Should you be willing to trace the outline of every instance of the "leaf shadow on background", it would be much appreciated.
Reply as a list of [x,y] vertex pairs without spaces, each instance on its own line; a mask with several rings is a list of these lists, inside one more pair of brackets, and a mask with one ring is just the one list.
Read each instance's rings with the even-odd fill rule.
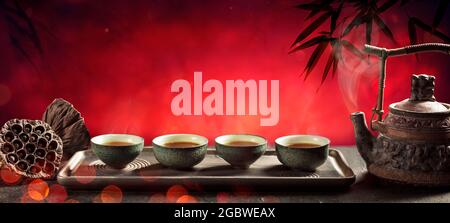
[[35,54],[42,56],[44,53],[41,40],[38,33],[35,23],[33,21],[28,15],[23,7],[19,1],[15,0],[4,0],[0,2],[0,15],[1,15],[8,28],[6,35],[8,35],[11,44],[14,49],[16,49],[19,54],[24,57],[27,62],[31,64],[36,71],[39,71],[38,65],[36,63],[33,59]]
[[433,35],[447,43],[450,43],[450,37],[447,35],[438,30],[438,27],[442,21],[447,10],[450,5],[449,4],[450,0],[440,0],[440,1],[436,10],[435,16],[434,16],[432,25],[429,25],[424,22],[420,19],[416,17],[410,17],[408,23],[408,32],[409,36],[410,44],[417,44],[418,42],[417,34],[418,28]]

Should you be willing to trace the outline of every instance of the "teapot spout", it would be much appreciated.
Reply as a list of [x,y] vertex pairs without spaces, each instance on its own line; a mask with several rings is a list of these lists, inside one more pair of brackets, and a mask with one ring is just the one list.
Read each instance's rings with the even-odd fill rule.
[[368,128],[367,126],[365,117],[364,112],[356,112],[351,114],[351,119],[353,123],[356,140],[357,149],[367,164],[369,164],[373,163],[372,154],[373,147],[376,139],[375,138],[371,133]]

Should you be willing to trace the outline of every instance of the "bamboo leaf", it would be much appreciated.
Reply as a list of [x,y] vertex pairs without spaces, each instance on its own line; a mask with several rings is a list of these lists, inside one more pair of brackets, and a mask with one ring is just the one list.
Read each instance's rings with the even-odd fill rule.
[[17,49],[24,58],[37,70],[37,66],[36,65],[31,58],[31,57],[28,53],[22,46],[20,42],[15,36],[11,35],[9,35],[10,40],[13,47]]
[[[410,41],[410,45],[414,45],[417,44],[417,35],[415,22],[415,18],[410,18],[408,22],[408,33]],[[415,54],[416,60],[420,59],[419,58],[419,54]]]
[[324,11],[332,11],[333,9],[329,3],[329,1],[326,1],[322,3],[309,3],[296,5],[295,7],[301,9],[305,10],[309,10],[310,12],[306,19],[309,19],[318,14],[319,12]]
[[341,13],[344,2],[342,0],[341,3],[339,5],[337,10],[333,12],[332,17],[331,15],[330,29],[330,33],[333,33],[335,31],[336,27],[337,21]]
[[387,1],[376,10],[378,11],[376,12],[381,13],[389,9],[393,6],[399,1],[397,0],[389,0]]
[[360,58],[360,59],[364,59],[364,54],[359,50],[352,44],[346,40],[341,40],[342,46],[346,49],[348,50],[356,56]]
[[341,41],[336,40],[332,42],[333,53],[336,58],[337,61],[342,60],[342,52],[341,54],[342,45]]
[[302,41],[313,32],[327,20],[331,15],[331,14],[332,13],[328,12],[326,13],[325,13],[321,16],[318,18],[303,30],[299,35],[291,46],[292,47],[298,43]]
[[304,78],[304,80],[306,80],[311,72],[317,64],[320,58],[328,45],[328,43],[326,42],[322,42],[324,43],[319,44],[313,52],[310,58],[307,63],[306,68],[305,66],[304,72],[306,72],[306,74]]
[[320,10],[312,10],[308,15],[306,18],[306,20],[308,20],[316,15],[320,12],[322,11]]
[[339,61],[336,57],[333,62],[332,79],[333,78],[334,78],[336,74],[337,70],[338,62]]
[[346,28],[345,28],[343,33],[342,36],[343,37],[350,33],[351,30],[356,27],[360,25],[364,22],[365,18],[364,13],[362,10],[359,14],[354,17],[354,18]]
[[341,53],[342,45],[339,40],[334,40],[331,42],[332,48],[332,54],[334,58],[332,68],[332,78],[334,78],[337,71],[338,62],[341,60],[342,60],[342,55]]
[[448,5],[450,1],[448,0],[440,0],[439,3],[438,7],[433,20],[432,27],[433,31],[438,27],[442,20],[444,16],[447,9]]
[[423,30],[434,35],[435,36],[443,40],[448,43],[450,42],[450,37],[443,33],[437,30],[433,30],[431,26],[426,24],[422,21],[416,18],[412,18],[416,27],[418,27]]
[[395,43],[397,43],[397,42],[394,37],[391,31],[383,21],[377,14],[376,16],[375,14],[374,19],[375,22],[382,31],[389,39]]
[[366,23],[366,44],[369,44],[370,46],[371,42],[372,26],[372,18],[370,18]]
[[23,9],[17,0],[15,1],[14,1],[16,9],[17,9],[17,16],[18,16],[23,19],[26,23],[30,32],[30,34],[29,38],[32,42],[37,50],[42,54],[43,52],[43,50],[40,39],[37,33],[37,31],[33,23],[29,17]]
[[411,46],[417,44],[417,35],[415,23],[415,18],[410,18],[408,22],[408,32]]
[[321,35],[323,36],[318,36],[306,42],[295,48],[290,51],[289,50],[289,54],[293,53],[300,50],[308,48],[323,42],[331,40],[329,39],[331,38]]
[[329,56],[323,72],[322,77],[321,84],[319,85],[322,85],[326,79],[331,68],[334,62],[335,58],[333,54],[333,52],[331,52]]
[[29,33],[27,29],[20,25],[14,18],[7,14],[6,16],[5,14],[5,20],[7,24],[8,24],[10,28],[14,30],[21,35],[29,38],[31,34]]
[[372,0],[355,0],[357,1],[352,1],[354,2],[353,7],[354,7],[358,10],[356,11],[362,11],[366,13],[370,10],[375,9],[376,9],[376,2],[378,1]]

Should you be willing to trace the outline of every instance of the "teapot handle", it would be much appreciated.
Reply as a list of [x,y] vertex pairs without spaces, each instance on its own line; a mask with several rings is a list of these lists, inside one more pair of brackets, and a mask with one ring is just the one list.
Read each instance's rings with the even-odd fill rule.
[[365,47],[364,51],[369,54],[379,56],[377,57],[381,57],[383,56],[383,52],[385,52],[387,57],[396,56],[401,56],[405,55],[412,54],[427,52],[440,52],[446,54],[450,54],[450,44],[434,43],[426,43],[424,44],[420,44],[407,46],[400,48],[391,49],[381,48],[379,47],[366,44]]
[[392,56],[392,57],[425,52],[439,52],[444,53],[450,55],[450,44],[434,43],[426,43],[424,44],[412,45],[400,48],[390,49],[383,48],[366,44],[364,51],[369,54],[378,56],[381,60],[380,65],[380,73],[378,91],[377,105],[372,111],[371,129],[375,130],[374,127],[376,127],[372,124],[374,121],[375,115],[377,115],[376,122],[381,123],[382,121],[382,117],[384,113],[383,109],[384,97],[384,92],[386,76],[386,61],[388,57]]

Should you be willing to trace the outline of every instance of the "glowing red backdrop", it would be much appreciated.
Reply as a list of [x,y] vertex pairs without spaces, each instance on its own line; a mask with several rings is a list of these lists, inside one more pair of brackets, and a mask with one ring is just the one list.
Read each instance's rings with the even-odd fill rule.
[[[140,134],[145,137],[147,144],[154,137],[161,134],[186,132],[204,135],[211,139],[220,134],[240,132],[259,134],[272,140],[278,136],[294,133],[320,134],[331,138],[334,144],[354,144],[354,139],[349,114],[354,111],[362,110],[369,114],[375,103],[378,65],[375,60],[368,64],[359,65],[352,55],[344,55],[345,61],[339,65],[339,74],[333,79],[329,79],[318,89],[325,61],[321,61],[306,83],[299,77],[310,55],[309,51],[288,55],[290,44],[305,26],[306,13],[293,7],[298,0],[260,0],[182,1],[178,0],[150,1],[121,1],[55,0],[26,3],[26,13],[39,25],[37,31],[41,39],[43,52],[30,54],[31,63],[19,52],[8,35],[8,25],[0,20],[0,123],[12,118],[40,119],[45,108],[54,98],[61,97],[73,103],[83,115],[92,135],[115,132]],[[170,103],[175,94],[170,92],[171,83],[179,78],[193,82],[193,71],[203,71],[203,79],[232,80],[240,79],[271,80],[280,80],[280,119],[277,125],[270,127],[260,127],[258,116],[176,116],[171,113]],[[426,54],[417,59],[413,56],[389,59],[385,105],[409,97],[410,75],[414,73],[436,74],[436,96],[439,101],[450,102],[449,86],[450,82],[450,57],[438,54]],[[400,45],[409,45],[405,8],[386,11],[382,16],[395,34]],[[428,1],[423,1],[407,9],[408,13],[429,19],[426,12],[433,12],[436,6]],[[388,47],[395,47],[374,27],[373,44]],[[359,46],[364,42],[363,25],[348,38]],[[432,36],[418,32],[419,40],[423,42],[440,41]],[[450,20],[447,12],[441,32],[449,34]]]

